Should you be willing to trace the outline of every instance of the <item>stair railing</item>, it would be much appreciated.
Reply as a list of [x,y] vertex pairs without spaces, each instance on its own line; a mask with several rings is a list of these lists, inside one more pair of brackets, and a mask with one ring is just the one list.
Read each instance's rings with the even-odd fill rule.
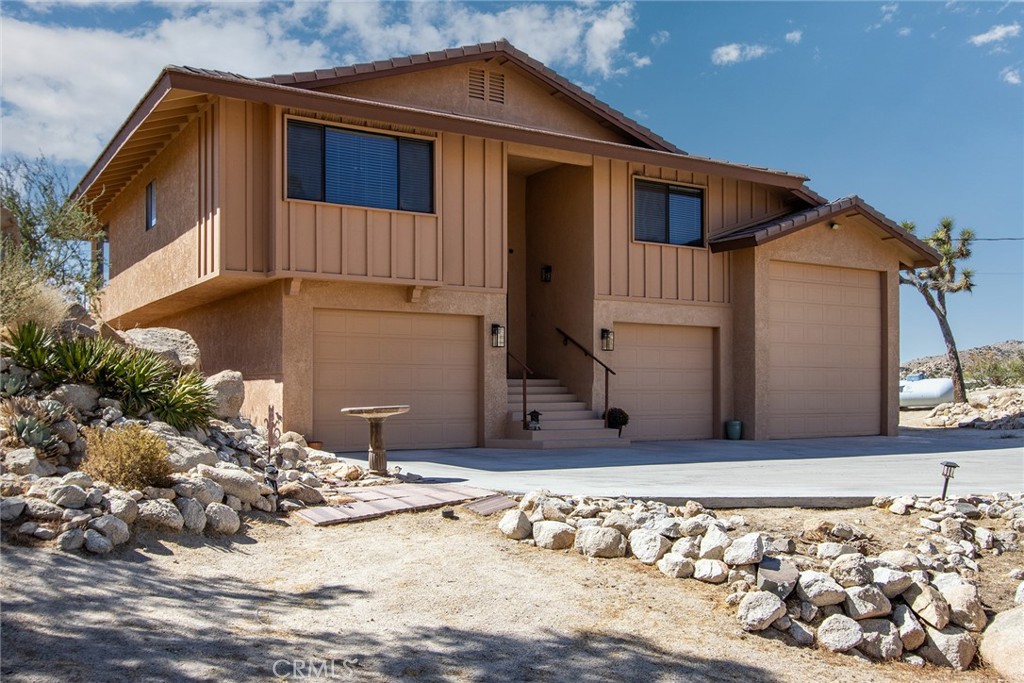
[[522,361],[509,351],[506,356],[519,365],[521,369],[522,385],[522,426],[523,430],[529,430],[529,419],[527,415],[527,374],[533,374],[533,371]]
[[582,351],[585,355],[604,368],[605,387],[604,396],[604,411],[603,416],[605,427],[608,428],[608,415],[610,396],[609,391],[610,375],[618,374],[601,360],[594,356],[592,352],[566,332],[557,326],[556,330],[563,338],[563,345],[567,345],[571,342]]

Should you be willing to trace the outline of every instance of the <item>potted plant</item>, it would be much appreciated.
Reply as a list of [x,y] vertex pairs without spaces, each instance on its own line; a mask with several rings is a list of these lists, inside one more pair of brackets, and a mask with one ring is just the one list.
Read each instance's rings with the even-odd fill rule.
[[608,409],[606,416],[607,426],[610,428],[614,428],[618,429],[618,436],[621,438],[622,428],[629,424],[629,415],[624,409],[613,407]]

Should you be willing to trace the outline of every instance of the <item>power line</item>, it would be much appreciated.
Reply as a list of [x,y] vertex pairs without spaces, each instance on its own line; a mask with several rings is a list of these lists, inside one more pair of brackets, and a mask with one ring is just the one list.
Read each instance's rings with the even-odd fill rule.
[[971,240],[974,241],[1024,241],[1024,237],[1008,237],[986,238],[980,238],[976,237]]

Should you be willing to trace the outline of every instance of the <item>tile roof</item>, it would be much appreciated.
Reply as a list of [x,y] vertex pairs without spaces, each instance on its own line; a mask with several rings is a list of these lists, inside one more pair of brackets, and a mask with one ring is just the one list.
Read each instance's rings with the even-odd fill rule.
[[600,100],[511,44],[506,40],[502,40],[370,62],[311,71],[276,75],[255,79],[263,82],[294,87],[319,88],[380,75],[385,76],[405,71],[436,67],[500,55],[515,63],[528,72],[560,90],[590,111],[655,149],[681,154],[685,152],[644,126]]
[[758,246],[819,223],[848,214],[852,211],[862,215],[922,256],[921,264],[936,265],[939,256],[934,249],[907,231],[856,195],[843,198],[762,223],[738,229],[710,240],[709,244],[713,252],[718,252]]

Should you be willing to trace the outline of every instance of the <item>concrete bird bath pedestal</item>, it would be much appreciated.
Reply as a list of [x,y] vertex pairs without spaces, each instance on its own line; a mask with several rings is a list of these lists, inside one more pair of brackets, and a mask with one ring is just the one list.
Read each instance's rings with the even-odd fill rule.
[[392,406],[350,407],[339,410],[342,414],[365,418],[369,424],[370,434],[368,453],[368,468],[371,473],[382,475],[387,475],[387,456],[384,441],[383,430],[385,419],[391,416],[408,412],[411,408],[407,405],[396,405]]

